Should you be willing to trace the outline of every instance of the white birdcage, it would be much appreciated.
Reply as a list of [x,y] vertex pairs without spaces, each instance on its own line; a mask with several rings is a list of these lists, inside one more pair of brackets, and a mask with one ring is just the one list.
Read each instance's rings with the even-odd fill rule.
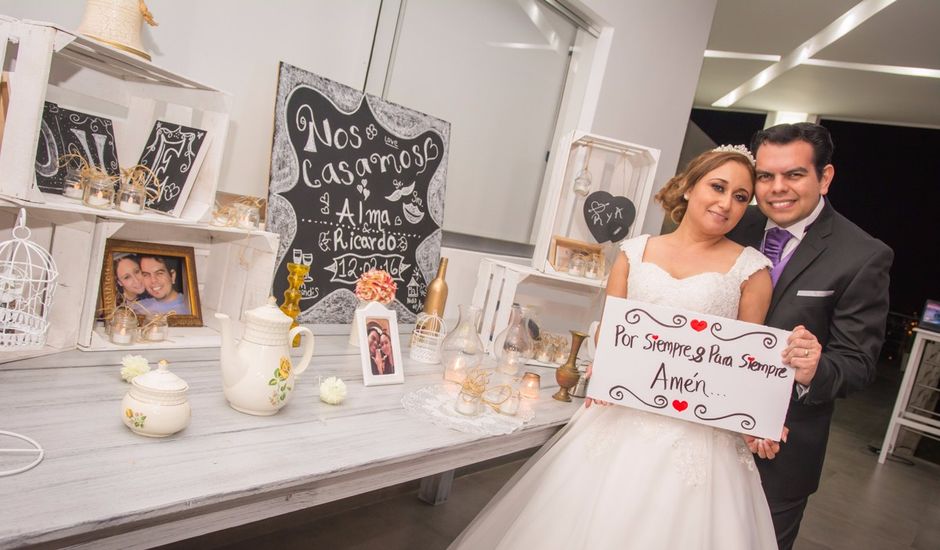
[[16,224],[12,231],[13,239],[0,243],[0,350],[39,347],[44,345],[49,324],[48,319],[58,276],[56,264],[49,253],[42,247],[30,241],[30,230],[25,226],[26,209],[20,209]]
[[441,362],[441,348],[443,340],[447,333],[446,325],[440,316],[426,313],[420,313],[417,318],[415,327],[412,335],[410,349],[410,358],[425,363],[434,364]]

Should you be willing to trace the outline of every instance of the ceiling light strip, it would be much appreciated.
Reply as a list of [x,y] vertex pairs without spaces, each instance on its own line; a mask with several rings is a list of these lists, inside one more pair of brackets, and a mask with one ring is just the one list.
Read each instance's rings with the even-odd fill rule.
[[777,55],[760,54],[750,53],[713,50],[705,50],[704,57],[709,58],[737,59],[742,60],[751,60],[777,62],[781,60],[781,56]]
[[803,62],[804,65],[808,65],[825,67],[864,71],[907,76],[911,76],[933,78],[940,78],[940,70],[917,67],[911,67],[860,63],[815,59],[810,59]]
[[729,107],[745,96],[761,88],[784,73],[804,62],[823,49],[836,41],[868,19],[896,1],[897,0],[863,0],[794,50],[782,57],[780,61],[762,71],[712,104],[715,107]]

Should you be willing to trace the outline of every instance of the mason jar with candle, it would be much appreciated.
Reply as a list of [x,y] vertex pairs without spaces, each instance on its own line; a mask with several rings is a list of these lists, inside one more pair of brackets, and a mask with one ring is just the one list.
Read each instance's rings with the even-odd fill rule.
[[63,196],[76,200],[82,200],[83,197],[84,184],[80,168],[70,167],[67,171],[63,183]]
[[122,185],[117,198],[118,209],[123,212],[133,214],[139,214],[143,211],[146,199],[146,191],[144,187],[139,185],[131,185],[126,183]]
[[235,203],[236,220],[236,224],[243,229],[257,229],[260,222],[260,211],[257,205],[243,203]]
[[166,340],[168,333],[168,323],[166,315],[157,315],[145,318],[140,330],[141,340],[148,342],[158,342]]
[[114,186],[112,180],[108,175],[100,174],[89,177],[86,181],[83,196],[83,203],[87,206],[100,209],[110,209],[113,207],[114,193]]
[[134,343],[135,335],[137,331],[138,322],[136,314],[128,308],[124,307],[119,307],[114,312],[110,321],[110,339],[112,343],[120,345],[129,345]]

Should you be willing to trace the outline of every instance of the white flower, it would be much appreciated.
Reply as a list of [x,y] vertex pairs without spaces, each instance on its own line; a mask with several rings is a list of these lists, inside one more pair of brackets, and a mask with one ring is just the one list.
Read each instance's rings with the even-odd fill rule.
[[338,405],[343,401],[347,393],[346,385],[341,379],[332,376],[323,380],[320,384],[320,399],[324,402],[333,405]]
[[147,359],[138,355],[125,355],[121,361],[122,367],[120,373],[125,382],[130,382],[135,377],[150,371],[149,363]]

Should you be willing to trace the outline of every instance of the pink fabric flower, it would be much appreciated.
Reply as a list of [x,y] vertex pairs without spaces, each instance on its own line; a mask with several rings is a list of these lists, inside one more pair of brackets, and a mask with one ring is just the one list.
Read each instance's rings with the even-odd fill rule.
[[385,270],[371,270],[362,274],[356,284],[355,294],[360,300],[367,301],[377,301],[386,305],[393,301],[397,290],[397,285],[390,275]]

